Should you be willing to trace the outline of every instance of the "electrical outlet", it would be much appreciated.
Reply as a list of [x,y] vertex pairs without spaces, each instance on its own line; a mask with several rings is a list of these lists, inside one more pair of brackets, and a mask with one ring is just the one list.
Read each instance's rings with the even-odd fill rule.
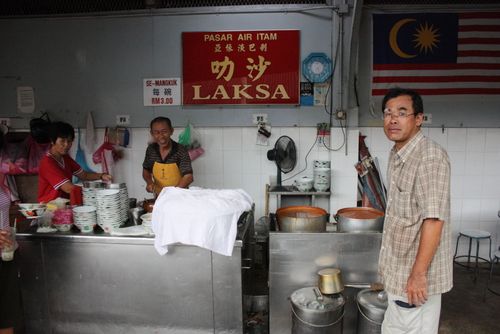
[[428,113],[425,113],[423,116],[423,124],[432,124],[432,114]]
[[122,126],[129,125],[130,125],[130,115],[116,115],[116,125]]
[[263,123],[267,123],[268,115],[264,113],[260,114],[253,114],[253,124],[258,125],[256,124]]
[[335,118],[338,120],[345,120],[346,118],[346,112],[343,110],[336,110],[335,114]]

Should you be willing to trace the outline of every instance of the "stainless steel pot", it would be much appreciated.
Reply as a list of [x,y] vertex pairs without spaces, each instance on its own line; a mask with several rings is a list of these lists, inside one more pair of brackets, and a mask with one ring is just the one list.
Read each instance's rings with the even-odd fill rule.
[[337,211],[337,213],[334,217],[337,223],[337,232],[382,232],[383,228],[384,216],[384,212],[368,207],[354,207],[350,208],[344,208]]
[[387,295],[386,297],[385,291],[374,291],[370,289],[364,289],[359,292],[356,299],[358,308],[358,312],[357,333],[361,334],[364,333],[381,333],[381,325],[384,318],[385,312],[388,306]]
[[340,294],[334,296],[324,296],[320,294],[316,287],[306,287],[293,292],[290,298],[292,306],[292,334],[329,334],[342,332],[342,321],[344,314],[344,310],[345,298]]
[[279,230],[283,232],[326,232],[326,225],[329,215],[324,209],[316,207],[306,206],[290,206],[288,207],[279,208],[276,212],[277,221],[278,221]]

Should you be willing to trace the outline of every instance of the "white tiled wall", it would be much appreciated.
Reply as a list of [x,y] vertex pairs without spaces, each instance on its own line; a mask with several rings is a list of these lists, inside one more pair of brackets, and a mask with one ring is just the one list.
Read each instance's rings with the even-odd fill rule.
[[[357,175],[353,166],[358,159],[358,130],[348,130],[347,152],[344,145],[340,150],[333,151],[343,144],[343,134],[340,128],[333,128],[329,150],[322,146],[315,145],[316,131],[314,127],[292,127],[272,128],[272,135],[269,140],[269,146],[256,145],[257,130],[253,127],[242,127],[214,128],[197,128],[198,133],[206,153],[193,162],[195,185],[208,188],[241,188],[248,192],[254,200],[256,208],[256,217],[264,216],[265,200],[265,185],[270,179],[276,177],[277,171],[274,162],[268,160],[266,154],[281,135],[288,135],[295,141],[298,152],[297,166],[292,172],[283,176],[284,184],[291,184],[295,178],[305,175],[312,176],[312,163],[314,159],[331,160],[332,174],[332,194],[329,203],[321,200],[318,204],[333,213],[342,208],[356,205],[357,193]],[[480,128],[460,129],[449,129],[432,128],[423,129],[424,133],[447,149],[451,162],[452,169],[451,192],[451,219],[454,241],[459,230],[470,228],[480,228],[491,232],[494,250],[500,243],[500,228],[497,214],[500,209],[500,129],[484,129]],[[142,179],[142,163],[146,146],[149,139],[149,132],[147,128],[133,128],[131,135],[131,142],[128,148],[124,148],[124,158],[116,163],[114,177],[117,182],[127,182],[130,196],[140,199],[152,197],[145,190],[145,185]],[[359,128],[362,134],[367,136],[365,141],[372,155],[378,158],[381,169],[381,174],[385,177],[388,153],[392,145],[384,135],[382,128]],[[97,170],[101,170],[92,163],[91,154],[99,145],[89,151],[84,147],[89,165]],[[269,206],[272,213],[276,208],[276,199],[271,196]],[[481,244],[481,252],[483,256],[487,253],[486,244]],[[98,143],[102,142],[103,131],[98,131]],[[182,129],[176,128],[173,137],[175,140]],[[304,169],[302,173],[290,179],[287,179]],[[73,150],[73,157],[76,150],[76,141]],[[86,140],[83,133],[82,144]],[[308,152],[307,165],[305,159]]]
[[[500,129],[490,128],[447,129],[435,128],[424,129],[424,133],[445,148],[448,152],[451,164],[451,220],[454,245],[459,231],[466,229],[480,229],[488,231],[492,234],[492,246],[494,251],[500,244],[500,227],[498,213],[500,206]],[[372,155],[378,157],[384,177],[387,165],[388,152],[391,146],[391,142],[387,140],[381,128],[360,128],[360,132],[367,136],[366,141]],[[488,246],[487,242],[483,241],[480,248],[480,252],[483,257],[487,256]],[[467,244],[462,237],[459,252],[465,252]]]
[[[267,159],[267,151],[273,148],[275,142],[282,135],[290,136],[295,142],[298,152],[297,166],[292,172],[283,175],[283,184],[292,184],[294,179],[306,175],[313,177],[313,160],[331,160],[333,195],[329,201],[328,198],[319,199],[317,204],[333,213],[339,208],[356,205],[356,175],[353,166],[357,158],[357,130],[350,130],[348,138],[348,156],[344,147],[337,151],[329,151],[323,146],[316,145],[316,128],[312,127],[299,128],[295,127],[272,128],[272,134],[269,140],[269,146],[257,145],[257,132],[255,127],[209,128],[196,129],[206,154],[193,161],[194,181],[193,185],[208,188],[242,188],[253,197],[256,208],[256,217],[264,216],[265,204],[265,186],[272,178],[276,179],[277,171],[275,163]],[[123,159],[117,162],[113,174],[116,182],[127,182],[130,197],[141,199],[152,197],[145,190],[145,184],[142,178],[142,163],[146,147],[150,137],[148,128],[135,128],[131,130],[130,145],[123,149]],[[90,152],[94,152],[102,141],[103,131],[97,130],[97,146],[89,150],[83,145],[89,166],[100,172],[100,165],[93,165]],[[337,149],[343,142],[343,135],[340,129],[333,129],[330,146]],[[270,213],[276,209],[276,198],[270,195],[269,202]],[[176,141],[182,129],[176,128],[173,137]],[[76,152],[76,142],[72,150],[72,157]],[[82,132],[82,143],[85,143],[85,133]],[[309,151],[306,165],[305,158]],[[295,176],[298,172],[303,170],[303,172]]]

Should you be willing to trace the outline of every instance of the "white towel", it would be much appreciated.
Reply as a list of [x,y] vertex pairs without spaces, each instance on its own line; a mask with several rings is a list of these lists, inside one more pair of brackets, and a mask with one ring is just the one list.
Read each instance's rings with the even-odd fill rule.
[[155,234],[155,247],[159,254],[163,255],[168,252],[168,244],[179,243],[199,246],[227,256],[231,256],[236,236],[238,219],[244,211],[250,210],[253,202],[251,198],[244,190],[238,189],[233,190],[199,189],[187,189],[172,187],[165,187],[156,200],[152,215],[152,227]]

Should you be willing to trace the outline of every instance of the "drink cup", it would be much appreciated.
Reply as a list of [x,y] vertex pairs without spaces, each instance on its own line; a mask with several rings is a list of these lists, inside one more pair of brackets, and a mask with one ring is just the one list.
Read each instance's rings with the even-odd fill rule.
[[11,228],[10,231],[10,237],[12,244],[9,246],[4,247],[1,251],[1,257],[3,261],[12,261],[14,257],[15,245],[15,236],[16,232],[15,228]]

